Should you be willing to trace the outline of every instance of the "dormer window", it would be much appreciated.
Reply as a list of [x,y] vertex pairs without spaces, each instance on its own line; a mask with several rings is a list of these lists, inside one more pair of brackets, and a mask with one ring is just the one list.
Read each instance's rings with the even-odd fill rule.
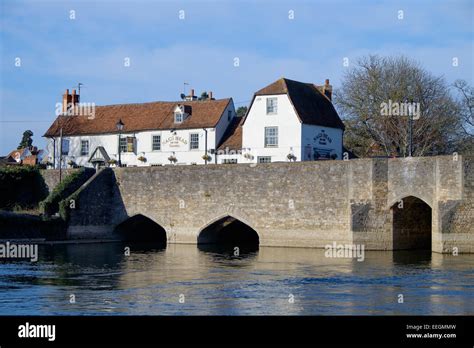
[[183,105],[177,105],[174,111],[174,123],[181,123],[186,119],[188,115],[187,108]]
[[174,123],[182,123],[184,118],[184,116],[182,112],[175,112],[174,117]]

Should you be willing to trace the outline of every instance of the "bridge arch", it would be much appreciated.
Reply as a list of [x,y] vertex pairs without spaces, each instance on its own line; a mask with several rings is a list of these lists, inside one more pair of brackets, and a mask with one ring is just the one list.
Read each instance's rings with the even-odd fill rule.
[[115,227],[114,232],[118,238],[124,241],[139,242],[151,242],[166,246],[167,240],[167,234],[165,228],[149,217],[143,214],[136,214],[130,217],[129,217],[120,223]]
[[425,199],[412,195],[408,195],[396,200],[390,207],[392,226],[392,234],[393,250],[419,249],[432,250],[432,236],[433,214],[431,205]]
[[216,218],[215,218],[200,228],[197,239],[197,244],[216,244],[220,245],[249,246],[258,247],[260,241],[260,237],[258,233],[246,220],[236,216],[233,214],[224,214]]
[[404,192],[406,193],[399,194],[387,204],[387,209],[391,209],[394,205],[398,204],[406,198],[410,197],[414,197],[422,201],[426,204],[431,208],[433,208],[432,204],[433,205],[431,197],[429,197],[423,194],[417,193],[408,193]]

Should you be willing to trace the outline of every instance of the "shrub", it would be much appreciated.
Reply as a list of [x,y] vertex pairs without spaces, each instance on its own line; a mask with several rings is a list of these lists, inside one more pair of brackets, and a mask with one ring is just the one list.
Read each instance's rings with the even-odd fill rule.
[[47,198],[40,203],[40,208],[43,214],[50,216],[54,214],[59,211],[60,207],[59,203],[66,198],[79,189],[86,180],[90,177],[89,172],[84,168],[82,168],[77,171],[65,177],[61,182],[51,193]]

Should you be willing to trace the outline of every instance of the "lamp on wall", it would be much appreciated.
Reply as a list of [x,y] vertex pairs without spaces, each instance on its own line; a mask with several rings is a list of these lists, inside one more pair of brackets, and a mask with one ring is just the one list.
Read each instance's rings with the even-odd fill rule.
[[120,118],[116,125],[116,127],[119,133],[118,134],[118,166],[121,167],[121,131],[122,131],[124,127],[124,123],[123,123]]

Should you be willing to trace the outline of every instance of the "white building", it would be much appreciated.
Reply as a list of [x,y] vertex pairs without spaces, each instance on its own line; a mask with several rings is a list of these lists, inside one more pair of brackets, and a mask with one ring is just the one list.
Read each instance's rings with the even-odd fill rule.
[[[95,107],[94,114],[81,115],[79,100],[74,90],[71,96],[67,89],[63,99],[63,115],[57,117],[44,136],[48,138],[49,161],[59,167],[60,137],[62,128],[62,159],[63,167],[74,164],[81,166],[105,166],[120,161],[123,166],[143,166],[173,164],[201,164],[215,162],[214,153],[229,125],[236,116],[232,98],[216,100],[211,97],[199,101],[194,95],[194,90],[184,101],[100,106]],[[72,107],[74,108],[71,116],[65,114]],[[120,121],[124,128],[119,131],[117,126]]]
[[[211,97],[198,101],[193,92],[183,101],[101,106],[95,107],[94,114],[81,115],[78,95],[67,91],[63,98],[63,115],[58,117],[45,135],[49,140],[48,151],[51,163],[59,164],[59,140],[62,128],[63,166],[75,164],[80,166],[107,165],[120,162],[125,166],[141,166],[175,164],[236,163],[256,163],[286,161],[301,161],[342,158],[344,126],[331,102],[332,89],[328,79],[323,87],[282,78],[256,92],[245,117],[237,118],[231,98],[216,100]],[[119,124],[123,124],[123,129],[119,131]]]
[[232,157],[240,163],[245,163],[289,161],[307,161],[325,159],[342,159],[344,125],[331,102],[332,88],[328,79],[323,87],[282,78],[255,93],[245,118],[229,137],[225,137],[224,141],[219,148],[219,152],[227,153],[231,151],[243,153],[240,155],[224,155],[222,160],[229,161]]

